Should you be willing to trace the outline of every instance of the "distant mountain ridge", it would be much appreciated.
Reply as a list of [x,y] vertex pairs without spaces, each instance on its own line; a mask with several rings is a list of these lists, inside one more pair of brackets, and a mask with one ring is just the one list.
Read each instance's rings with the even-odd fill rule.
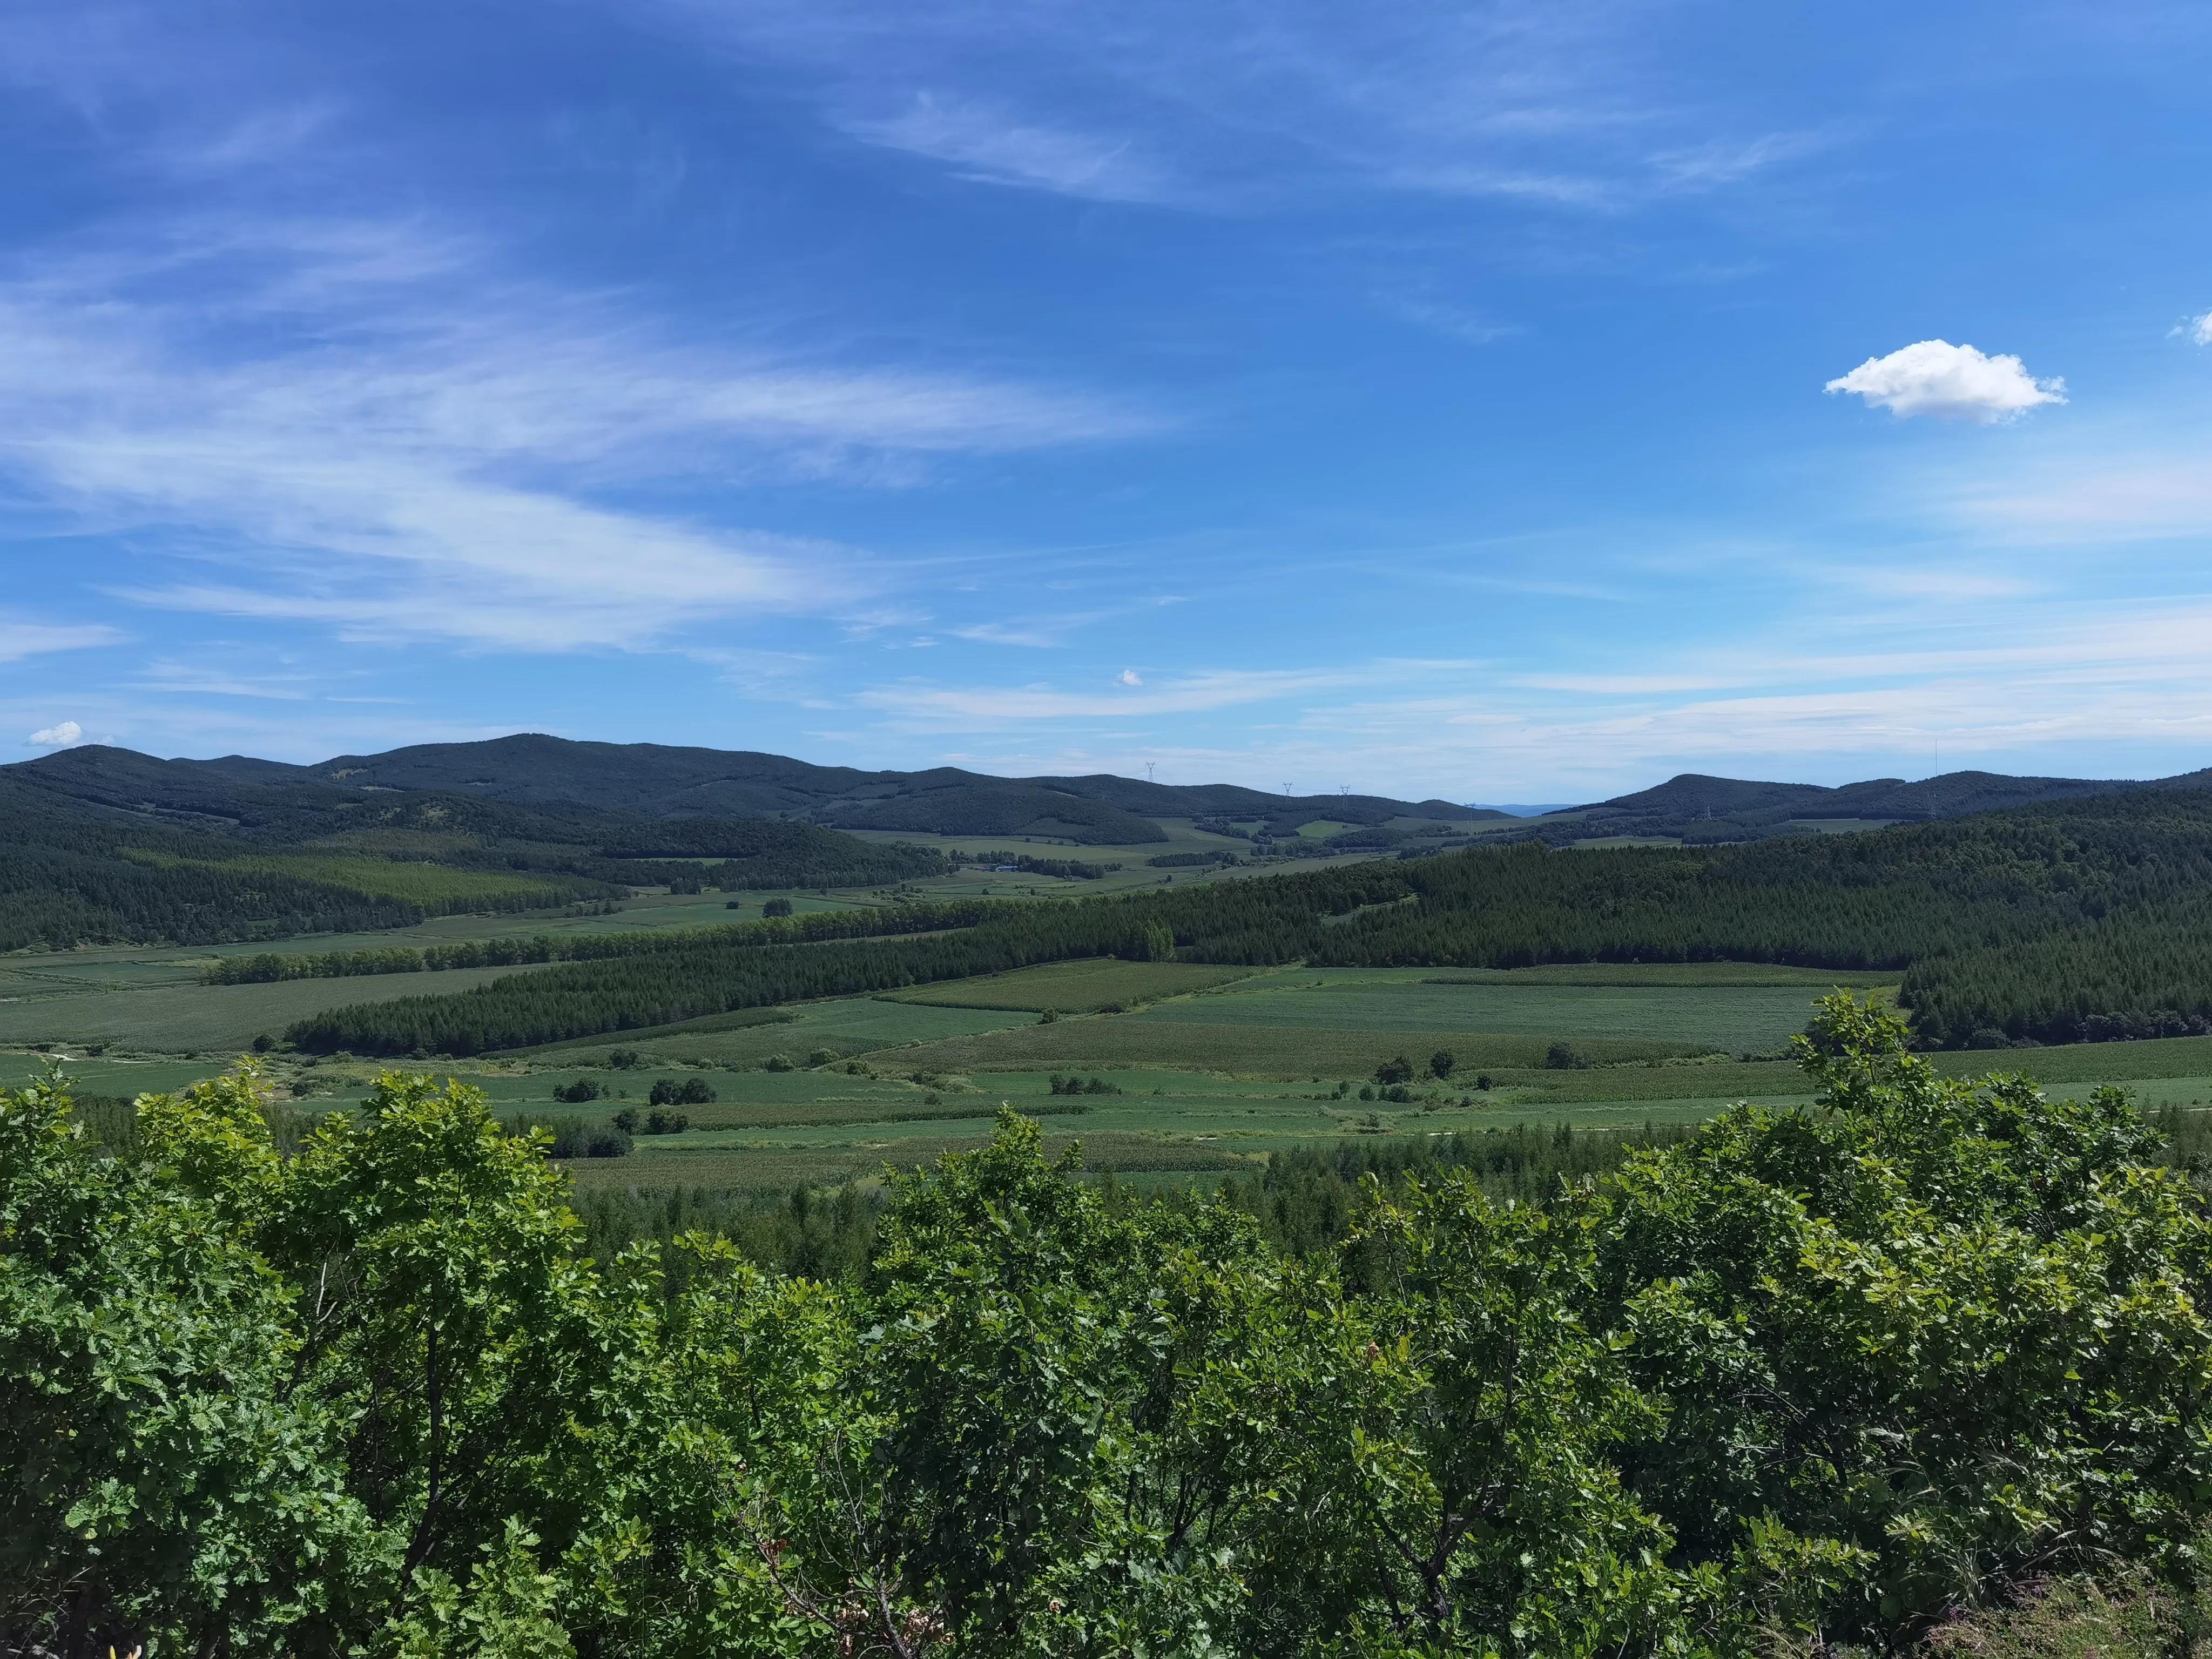
[[329,792],[425,790],[530,806],[580,805],[658,817],[787,818],[835,829],[995,836],[1033,835],[1100,846],[1166,841],[1155,818],[1218,818],[1294,827],[1320,818],[1361,827],[1410,817],[1478,823],[1505,817],[1438,800],[1408,802],[1365,795],[1285,796],[1229,785],[1170,786],[1106,775],[1007,779],[948,767],[907,773],[823,766],[776,755],[645,744],[617,744],[524,734],[477,743],[420,745],[297,767],[238,755],[205,761],[156,759],[125,750],[86,746],[0,769],[52,788],[122,806],[134,795],[201,811],[228,786],[254,791],[283,788]]
[[1167,785],[1107,775],[1006,778],[947,767],[908,772],[825,766],[765,752],[571,740],[536,733],[470,743],[426,744],[299,766],[245,757],[165,760],[114,747],[85,746],[0,768],[0,781],[98,806],[216,823],[398,791],[463,797],[520,808],[574,808],[650,818],[780,819],[836,830],[997,837],[1030,836],[1097,846],[1164,842],[1160,818],[1265,824],[1281,836],[1316,820],[1365,829],[1406,818],[1467,825],[1474,833],[1554,842],[1615,837],[1718,842],[1756,839],[1810,824],[1918,821],[2042,802],[2142,789],[2212,787],[2212,768],[2163,780],[2085,780],[1961,771],[1915,781],[1887,777],[1834,787],[1682,774],[1645,790],[1534,817],[1446,802],[1354,794],[1279,795],[1233,785]]
[[2212,787],[2212,768],[2160,780],[2085,780],[2002,775],[1968,769],[1914,781],[1886,777],[1835,787],[1732,779],[1686,773],[1647,789],[1547,815],[1533,822],[1548,840],[1601,836],[1672,836],[1691,841],[1752,840],[1805,824],[1924,821],[2051,801],[2142,790]]

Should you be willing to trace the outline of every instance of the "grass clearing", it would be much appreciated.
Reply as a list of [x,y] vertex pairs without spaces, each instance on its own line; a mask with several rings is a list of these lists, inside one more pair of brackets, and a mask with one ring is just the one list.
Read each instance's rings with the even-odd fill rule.
[[190,868],[289,878],[426,906],[456,905],[476,900],[509,899],[574,890],[574,883],[559,877],[526,877],[365,856],[328,854],[266,854],[228,860],[189,860],[170,854],[134,848],[124,849],[122,857],[156,868]]
[[1032,1012],[1090,1012],[1185,994],[1249,977],[1262,970],[1241,967],[1097,958],[1041,965],[1002,974],[933,984],[882,994],[882,1000],[921,1005]]

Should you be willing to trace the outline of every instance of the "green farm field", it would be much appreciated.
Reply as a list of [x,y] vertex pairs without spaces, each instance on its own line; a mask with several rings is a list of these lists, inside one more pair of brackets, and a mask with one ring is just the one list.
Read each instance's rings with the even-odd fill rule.
[[1098,959],[1047,964],[1003,974],[920,987],[888,994],[889,1000],[921,1005],[1033,1012],[1087,1012],[1188,994],[1253,976],[1258,970],[1250,968]]
[[[1249,1022],[1226,1023],[1106,1015],[954,1038],[921,1046],[912,1054],[914,1063],[940,1070],[978,1073],[1074,1066],[1142,1066],[1218,1071],[1235,1075],[1280,1078],[1310,1076],[1364,1078],[1379,1065],[1401,1053],[1419,1062],[1440,1049],[1450,1049],[1462,1067],[1540,1066],[1553,1042],[1569,1036],[1500,1034],[1451,1027],[1375,1029]],[[1600,1065],[1685,1056],[1698,1045],[1584,1037],[1572,1039],[1579,1053]]]
[[[1809,1097],[1785,1049],[1818,997],[1840,984],[1875,997],[1893,994],[1895,976],[1723,963],[1560,966],[1507,970],[1255,969],[1095,958],[887,993],[755,1009],[459,1063],[401,1061],[398,1068],[459,1076],[487,1091],[499,1112],[604,1123],[625,1105],[642,1106],[656,1080],[703,1080],[716,1098],[689,1106],[684,1133],[637,1137],[630,1155],[572,1164],[579,1187],[779,1188],[863,1180],[984,1140],[1001,1102],[1041,1119],[1054,1147],[1079,1141],[1091,1166],[1153,1182],[1209,1180],[1288,1148],[1367,1137],[1407,1139],[1524,1121],[1594,1128],[1696,1121],[1738,1099],[1789,1104]],[[33,1045],[63,1050],[86,1093],[122,1095],[183,1086],[301,1014],[396,994],[392,981],[351,978],[208,988],[197,980],[215,951],[131,947],[0,960],[1,1077],[17,1083],[45,1063]],[[2212,1037],[1935,1056],[1947,1072],[2020,1067],[2057,1090],[2124,1082],[2151,1109],[2212,1102]],[[287,949],[437,943],[532,933],[702,927],[756,915],[765,895],[748,895],[736,911],[712,895],[642,895],[613,913],[451,917],[391,933],[291,942]],[[304,1110],[344,1109],[363,1098],[378,1069],[368,1062],[277,1054],[265,1061],[272,1083]],[[1407,1103],[1358,1098],[1379,1064],[1403,1054],[1419,1076]],[[407,994],[456,992],[522,969],[481,969],[404,976]],[[881,895],[793,896],[800,909],[868,905]],[[563,1103],[554,1091],[584,1079],[598,1086],[597,1100]],[[1449,1079],[1424,1075],[1438,1049],[1456,1060]],[[1557,1043],[1586,1065],[1547,1065]]]
[[[451,1066],[404,1061],[398,1069],[458,1076],[487,1091],[498,1111],[605,1123],[623,1105],[641,1105],[655,1080],[703,1080],[717,1098],[685,1108],[690,1127],[679,1134],[638,1137],[629,1158],[575,1161],[568,1169],[580,1186],[659,1190],[683,1186],[769,1190],[873,1178],[886,1165],[907,1168],[985,1139],[1001,1102],[1041,1119],[1054,1146],[1079,1139],[1091,1167],[1171,1180],[1201,1180],[1291,1148],[1364,1137],[1410,1138],[1526,1121],[1596,1129],[1697,1121],[1739,1099],[1800,1104],[1809,1097],[1802,1077],[1789,1061],[1663,1060],[1568,1072],[1533,1066],[1492,1068],[1487,1091],[1470,1074],[1416,1085],[1410,1103],[1360,1102],[1358,1072],[1271,1079],[1200,1066],[1082,1063],[963,1073],[942,1068],[942,1042],[877,1048],[859,1059],[781,1072],[760,1069],[757,1059],[658,1039],[626,1051],[605,1046]],[[1939,1056],[1944,1069],[1974,1073],[2006,1061],[2036,1062],[2054,1086],[2073,1091],[2102,1081],[2125,1082],[2148,1107],[2201,1107],[2212,1099],[2212,1039],[2157,1044],[2105,1044],[2018,1054]],[[70,1065],[87,1093],[118,1094],[178,1087],[216,1068],[209,1061],[85,1060]],[[312,1067],[280,1056],[270,1071],[295,1088],[302,1109],[343,1109],[361,1100],[377,1068],[362,1062],[325,1061]],[[865,1027],[862,998],[800,1009],[812,1030]],[[750,1038],[789,1041],[796,1020],[705,1035],[700,1043]],[[599,1085],[603,1097],[583,1105],[557,1102],[554,1090],[585,1078]],[[1055,1094],[1054,1072],[1117,1092]],[[874,1001],[877,1011],[934,1017],[975,1011],[914,1009]],[[20,1081],[39,1063],[26,1054],[5,1062]],[[1128,1022],[1063,1020],[1048,1031]],[[638,1056],[628,1067],[605,1064],[615,1052]]]
[[[362,980],[307,980],[228,986],[202,986],[195,979],[76,989],[0,1003],[0,1046],[44,1044],[119,1048],[143,1053],[222,1054],[244,1049],[258,1035],[280,1033],[292,1021],[363,999]],[[435,976],[441,992],[459,991],[526,969],[461,969]]]
[[[202,969],[216,959],[264,953],[316,953],[397,947],[416,948],[544,935],[559,937],[695,930],[762,918],[763,904],[775,894],[748,893],[732,903],[722,894],[678,895],[650,890],[603,908],[598,903],[532,911],[456,915],[431,918],[414,926],[375,931],[291,935],[278,940],[252,940],[190,946],[129,945],[88,947],[60,952],[20,952],[0,957],[0,1002],[36,992],[42,981],[82,988],[196,982]],[[858,893],[825,898],[811,894],[782,895],[797,913],[881,908],[883,902]]]
[[[1055,1146],[1079,1140],[1091,1168],[1190,1174],[1249,1165],[1275,1152],[1358,1138],[1409,1139],[1522,1122],[1603,1129],[1697,1121],[1741,1099],[1786,1107],[1810,1100],[1803,1079],[1790,1064],[1723,1062],[1701,1066],[1623,1066],[1564,1077],[1539,1071],[1498,1072],[1489,1092],[1423,1085],[1411,1103],[1363,1103],[1327,1081],[1273,1082],[1148,1066],[1084,1073],[1121,1093],[1054,1095],[1046,1073],[1005,1073],[968,1078],[923,1073],[928,1082],[887,1073],[860,1079],[836,1071],[709,1076],[720,1098],[688,1109],[691,1127],[681,1134],[641,1137],[629,1158],[577,1161],[569,1167],[579,1184],[653,1190],[677,1185],[770,1189],[798,1181],[827,1182],[872,1178],[887,1165],[906,1169],[986,1138],[1001,1102],[1039,1119]],[[2203,1108],[2212,1100],[2212,1073],[2131,1083],[2147,1108]],[[493,1089],[506,1109],[525,1105],[572,1115],[578,1111],[523,1100],[543,1087],[519,1079]],[[641,1095],[644,1073],[624,1085]]]
[[1659,1044],[1672,1051],[1710,1049],[1753,1054],[1779,1051],[1804,1024],[1812,1002],[1834,983],[1646,986],[1605,982],[1606,975],[1592,974],[1578,983],[1559,979],[1523,982],[1503,973],[1480,980],[1442,977],[1424,969],[1293,969],[1248,978],[1215,994],[1166,1005],[1133,1017],[1144,1021],[1278,1027],[1322,1026],[1378,1032],[1462,1032]]
[[841,1059],[915,1045],[965,1038],[1034,1022],[1034,1017],[1014,1012],[910,1005],[884,998],[853,997],[792,1005],[775,1012],[786,1018],[727,1016],[565,1042],[523,1052],[531,1060],[544,1064],[580,1063],[617,1048],[637,1048],[678,1063],[753,1068],[780,1054],[799,1060],[818,1049],[827,1049]]
[[429,863],[330,853],[270,854],[226,860],[192,860],[156,852],[127,849],[124,856],[154,867],[172,868],[185,866],[317,882],[420,905],[437,905],[539,894],[550,888],[574,891],[574,884],[562,880],[459,869]]

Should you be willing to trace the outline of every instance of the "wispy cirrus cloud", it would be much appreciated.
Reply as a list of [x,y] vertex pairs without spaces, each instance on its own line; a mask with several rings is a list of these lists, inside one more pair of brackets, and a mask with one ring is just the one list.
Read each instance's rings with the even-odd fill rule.
[[1356,9],[1240,0],[1211,9],[1202,28],[1165,0],[1013,9],[969,0],[917,9],[880,0],[768,0],[739,7],[718,0],[660,0],[659,15],[738,56],[802,73],[830,125],[862,142],[937,161],[966,179],[1116,202],[1244,208],[1297,195],[1318,183],[1613,211],[1648,199],[1738,187],[1788,166],[1826,140],[1656,92],[1652,68],[1665,21],[1607,0],[1548,4],[1509,0],[1448,9],[1399,0]]
[[751,609],[836,615],[887,584],[881,563],[825,540],[754,532],[629,505],[623,493],[643,483],[726,487],[754,479],[814,478],[863,484],[913,477],[933,459],[1124,440],[1159,429],[1158,420],[1131,404],[970,374],[807,362],[764,349],[685,346],[605,300],[501,278],[489,252],[409,222],[250,220],[172,226],[126,252],[92,246],[58,252],[0,280],[0,469],[63,523],[131,534],[197,573],[122,585],[138,604],[324,624],[351,636],[443,639],[504,650],[644,646],[708,616]]
[[1354,670],[1210,671],[1148,684],[1133,673],[1115,681],[1115,689],[1106,692],[1063,690],[1048,685],[947,687],[910,683],[866,690],[853,698],[857,705],[883,712],[900,726],[954,730],[978,730],[1039,721],[1114,720],[1204,713],[1340,690],[1358,683],[1368,671]]
[[0,616],[0,662],[14,662],[46,655],[89,649],[120,643],[126,637],[120,630],[104,624],[53,624]]
[[1143,157],[1130,137],[1114,139],[1030,122],[993,106],[922,91],[904,108],[882,118],[848,115],[839,122],[844,131],[864,142],[948,163],[964,179],[1107,201],[1173,204],[1186,193],[1167,172]]

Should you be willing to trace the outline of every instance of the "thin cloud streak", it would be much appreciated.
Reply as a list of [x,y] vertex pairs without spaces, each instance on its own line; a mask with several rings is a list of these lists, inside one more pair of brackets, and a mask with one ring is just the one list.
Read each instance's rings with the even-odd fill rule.
[[1184,200],[1188,193],[1161,169],[1134,153],[1130,139],[1111,140],[1024,122],[994,108],[922,92],[903,111],[878,120],[847,116],[837,122],[843,131],[863,142],[948,163],[964,179],[1103,201],[1168,205]]
[[61,625],[34,623],[15,618],[0,617],[0,662],[15,662],[31,658],[95,648],[120,643],[127,637],[119,630],[102,624]]
[[1066,692],[1043,686],[996,688],[938,688],[918,684],[880,688],[860,693],[854,700],[860,706],[889,711],[903,725],[968,731],[1038,720],[1129,718],[1209,712],[1280,699],[1289,696],[1340,689],[1359,683],[1359,672],[1222,671],[1188,676],[1173,683],[1129,686],[1115,693]]
[[[465,304],[451,295],[455,274],[477,275],[466,250],[408,225],[198,226],[173,239],[165,284],[214,286],[214,297],[151,298],[134,262],[90,256],[58,260],[0,285],[0,466],[76,526],[158,534],[191,558],[236,568],[244,580],[132,584],[131,599],[178,609],[330,623],[350,637],[445,638],[495,650],[647,647],[699,617],[748,610],[836,616],[896,582],[881,563],[832,543],[699,526],[591,498],[638,482],[748,474],[868,479],[882,461],[1127,440],[1158,429],[1151,416],[1118,404],[969,376],[824,368],[679,348],[592,301],[494,282]],[[305,308],[309,319],[270,346],[228,353],[217,339],[228,325]]]
[[677,33],[804,77],[830,126],[868,143],[939,161],[960,178],[1103,201],[1243,211],[1316,184],[1520,202],[1582,214],[1621,212],[1650,200],[1741,187],[1832,142],[1820,134],[1735,128],[1723,113],[1690,114],[1654,88],[1652,18],[1609,0],[1547,4],[1504,0],[1452,10],[1388,2],[1358,9],[1232,0],[1194,30],[1187,13],[1159,3],[1013,9],[967,2],[913,9],[862,0],[768,0],[739,7],[717,0],[661,0],[655,11]]

